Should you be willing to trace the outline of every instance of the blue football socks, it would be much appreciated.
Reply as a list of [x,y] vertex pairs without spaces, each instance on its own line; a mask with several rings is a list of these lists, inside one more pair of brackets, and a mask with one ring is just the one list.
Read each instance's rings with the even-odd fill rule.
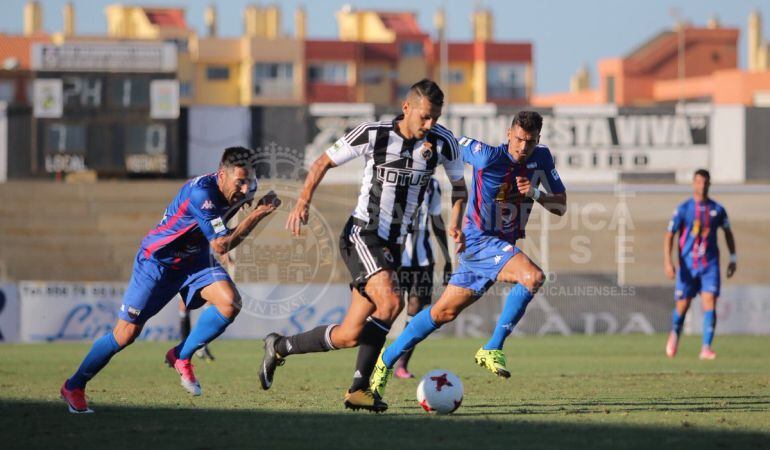
[[190,359],[197,350],[210,342],[223,333],[225,329],[234,321],[223,316],[216,307],[212,306],[204,310],[187,338],[177,347],[177,354],[179,359]]
[[704,311],[703,324],[703,331],[702,342],[703,346],[710,347],[712,343],[714,336],[716,321],[716,310]]
[[424,309],[412,318],[408,325],[397,339],[389,346],[385,350],[382,357],[383,361],[388,368],[392,368],[401,355],[413,348],[420,342],[426,338],[439,327],[432,319],[430,315],[431,307]]
[[105,367],[112,357],[122,349],[116,341],[112,332],[108,332],[94,342],[89,352],[86,356],[74,375],[67,380],[66,384],[66,388],[71,390],[77,388],[81,389],[85,388],[87,382],[91,380],[101,369]]
[[685,316],[679,314],[675,307],[672,312],[672,331],[674,331],[677,336],[681,335],[682,329],[684,324]]
[[501,350],[505,340],[510,333],[523,316],[527,306],[532,299],[534,295],[523,285],[519,283],[512,287],[506,298],[504,306],[490,340],[482,347],[486,350]]

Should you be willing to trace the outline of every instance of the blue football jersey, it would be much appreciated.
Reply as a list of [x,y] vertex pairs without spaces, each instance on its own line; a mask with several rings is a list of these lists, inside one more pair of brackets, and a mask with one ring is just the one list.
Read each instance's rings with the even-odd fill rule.
[[697,202],[691,198],[681,204],[676,208],[668,225],[668,231],[679,235],[678,240],[678,247],[680,266],[695,270],[705,269],[710,265],[718,265],[719,255],[717,236],[717,229],[721,227],[727,231],[730,227],[728,218],[725,208],[720,204],[710,199],[703,202]]
[[525,227],[535,201],[519,193],[516,184],[516,177],[525,175],[536,189],[541,186],[549,193],[561,193],[566,191],[556,169],[549,148],[544,145],[537,145],[530,157],[523,163],[516,161],[508,151],[507,143],[496,147],[468,137],[462,137],[459,142],[464,162],[473,166],[473,177],[463,231],[469,239],[479,236],[494,236],[511,243],[525,236]]
[[192,179],[185,183],[176,196],[168,206],[160,223],[145,236],[141,243],[141,248],[144,256],[175,268],[181,268],[187,263],[209,254],[209,241],[228,234],[226,214],[230,207],[227,201],[218,188],[216,172]]

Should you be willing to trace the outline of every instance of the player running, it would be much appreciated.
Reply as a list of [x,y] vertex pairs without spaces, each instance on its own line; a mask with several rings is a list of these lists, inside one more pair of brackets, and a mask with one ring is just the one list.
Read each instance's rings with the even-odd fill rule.
[[[735,273],[737,261],[734,237],[730,226],[725,208],[708,196],[710,184],[710,175],[707,170],[701,169],[696,171],[693,177],[693,197],[679,205],[675,210],[664,238],[664,267],[666,275],[673,280],[676,276],[675,299],[675,307],[672,313],[672,328],[666,346],[666,355],[671,358],[676,355],[680,336],[687,311],[693,298],[700,292],[702,306],[704,311],[702,345],[699,356],[700,360],[712,360],[716,358],[716,354],[712,349],[716,320],[716,304],[720,290],[719,252],[717,236],[717,229],[721,227],[724,231],[730,255],[730,261],[726,271],[728,279]],[[679,266],[676,271],[671,258],[672,244],[675,233],[679,234],[678,246]]]
[[[441,189],[438,180],[432,177],[426,191],[423,201],[420,205],[404,240],[402,255],[401,266],[398,271],[401,290],[406,299],[407,305],[407,326],[410,319],[423,309],[431,304],[433,292],[433,282],[435,259],[430,238],[432,229],[444,258],[444,264],[442,280],[445,286],[451,274],[452,263],[448,248],[445,226],[441,214]],[[411,349],[397,361],[394,374],[396,378],[408,379],[415,377],[408,369],[408,364],[412,354]]]
[[191,359],[194,352],[220,335],[234,320],[240,309],[240,297],[232,280],[219,263],[211,258],[210,250],[221,257],[241,243],[259,222],[279,206],[280,200],[271,192],[264,196],[255,208],[232,230],[227,227],[228,218],[248,200],[250,185],[256,191],[256,184],[251,167],[253,151],[242,147],[225,149],[217,172],[195,178],[186,183],[166,209],[163,219],[142,241],[135,260],[133,272],[113,330],[96,340],[78,369],[61,387],[60,393],[73,413],[93,412],[88,407],[84,392],[87,383],[104,367],[114,355],[133,342],[140,334],[145,323],[179,293],[189,309],[196,309],[207,302],[213,305],[204,310],[187,338],[167,352],[165,362],[179,373],[182,387],[193,396],[201,395],[201,387],[194,373]]
[[[523,111],[516,115],[508,132],[508,143],[494,147],[464,136],[459,141],[464,161],[474,167],[470,201],[465,221],[466,248],[459,258],[459,266],[452,275],[446,290],[435,304],[416,315],[409,325],[393,344],[386,348],[377,362],[371,381],[372,390],[382,397],[396,360],[444,324],[453,321],[461,311],[475,302],[497,281],[515,283],[508,295],[492,337],[475,355],[476,362],[499,376],[506,378],[510,376],[502,349],[504,341],[523,315],[528,304],[544,281],[543,271],[515,246],[516,239],[524,237],[524,229],[535,202],[540,203],[552,213],[561,216],[566,212],[566,190],[555,168],[548,146],[538,145],[543,118],[537,112]],[[541,184],[546,192],[537,189]]]
[[453,185],[453,209],[448,231],[461,250],[464,240],[460,225],[466,194],[462,163],[455,138],[450,131],[437,123],[443,104],[443,93],[435,82],[425,79],[411,86],[402,107],[403,114],[390,121],[364,122],[340,139],[313,163],[297,203],[287,220],[286,227],[294,235],[298,235],[302,225],[307,224],[310,203],[314,192],[328,170],[364,155],[365,169],[357,205],[342,232],[340,239],[340,253],[351,274],[352,301],[341,324],[324,325],[303,333],[285,337],[272,333],[266,336],[264,344],[264,358],[259,370],[259,379],[264,390],[271,387],[276,366],[284,363],[287,356],[359,346],[352,386],[345,394],[344,405],[348,408],[382,412],[388,406],[370,391],[370,376],[391,325],[403,307],[395,272],[400,264],[400,247],[407,230],[437,166],[442,165]]

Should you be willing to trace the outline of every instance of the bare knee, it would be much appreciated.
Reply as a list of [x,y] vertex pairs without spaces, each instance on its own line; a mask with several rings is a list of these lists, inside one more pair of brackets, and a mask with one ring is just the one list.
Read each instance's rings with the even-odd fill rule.
[[215,306],[222,316],[232,320],[239,314],[242,306],[242,302],[240,294],[234,290],[224,296],[224,298],[220,299]]
[[438,325],[442,325],[449,322],[454,321],[461,311],[460,309],[451,307],[441,307],[437,305],[430,309],[432,320]]
[[133,343],[141,333],[143,325],[135,324],[123,321],[119,321],[113,331],[113,335],[118,345],[123,348]]
[[537,267],[533,267],[525,273],[522,279],[521,283],[530,290],[533,294],[536,293],[543,284],[545,280],[545,275],[543,271]]
[[375,317],[388,323],[394,322],[404,307],[403,299],[395,295],[391,295],[376,304],[376,308]]

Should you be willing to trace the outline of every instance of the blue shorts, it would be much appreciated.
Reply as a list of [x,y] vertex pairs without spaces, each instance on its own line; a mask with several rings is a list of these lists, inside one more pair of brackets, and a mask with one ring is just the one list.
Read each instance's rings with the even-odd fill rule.
[[200,290],[214,282],[224,280],[232,282],[230,277],[221,265],[206,255],[192,265],[180,270],[170,268],[144,256],[141,249],[136,257],[132,275],[117,317],[132,324],[143,324],[157,313],[179,293],[184,301],[188,309],[195,309],[205,304],[205,300],[199,295]]
[[472,290],[476,296],[480,296],[495,283],[498,274],[509,260],[521,251],[518,248],[508,242],[492,236],[483,236],[466,242],[466,249],[460,254],[459,265],[450,278],[449,284]]
[[697,269],[692,268],[680,263],[680,267],[677,271],[675,293],[675,299],[678,300],[688,298],[694,298],[698,293],[703,292],[713,293],[716,298],[720,293],[720,274],[718,262],[714,261],[707,264],[705,268]]

